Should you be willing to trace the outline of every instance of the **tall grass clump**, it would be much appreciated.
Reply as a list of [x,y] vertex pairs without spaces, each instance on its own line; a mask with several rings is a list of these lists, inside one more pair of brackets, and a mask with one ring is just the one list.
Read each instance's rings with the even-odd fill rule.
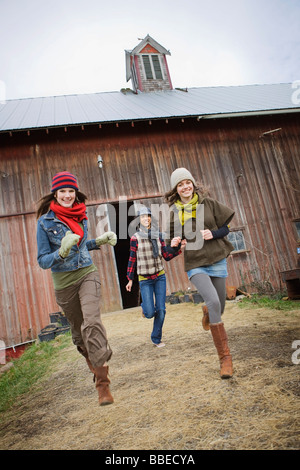
[[246,297],[242,299],[238,304],[242,307],[247,307],[251,306],[254,308],[268,308],[276,310],[288,311],[300,308],[300,301],[295,300],[295,301],[280,297],[255,294],[251,294],[251,297]]
[[35,343],[27,348],[21,357],[13,360],[13,367],[0,375],[0,413],[6,410],[13,404],[17,397],[29,391],[48,371],[50,367],[58,356],[60,351],[70,345],[71,341],[70,334],[56,336],[55,340],[45,342]]

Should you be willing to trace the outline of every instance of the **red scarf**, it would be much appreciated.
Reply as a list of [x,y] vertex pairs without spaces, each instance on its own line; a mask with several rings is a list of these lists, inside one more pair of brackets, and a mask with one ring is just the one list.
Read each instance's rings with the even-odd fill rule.
[[57,218],[63,222],[68,225],[72,232],[79,235],[80,239],[78,245],[79,245],[83,237],[84,232],[78,223],[87,218],[86,213],[86,205],[83,203],[76,203],[70,208],[66,208],[52,201],[50,205],[50,209],[54,212]]

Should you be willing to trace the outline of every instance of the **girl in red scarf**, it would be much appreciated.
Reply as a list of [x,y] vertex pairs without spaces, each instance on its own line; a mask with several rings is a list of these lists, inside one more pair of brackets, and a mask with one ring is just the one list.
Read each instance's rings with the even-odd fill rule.
[[51,193],[41,198],[37,213],[38,222],[37,227],[38,262],[42,269],[51,269],[57,303],[61,307],[71,326],[72,338],[79,352],[84,356],[89,367],[95,377],[99,398],[99,405],[113,404],[113,398],[109,388],[108,367],[107,363],[111,357],[112,352],[107,340],[106,330],[101,320],[99,304],[100,300],[100,281],[97,269],[93,263],[89,252],[107,243],[113,246],[117,243],[117,236],[112,232],[107,232],[95,239],[87,240],[87,233],[86,196],[79,191],[77,180],[75,176],[65,171],[53,176]]

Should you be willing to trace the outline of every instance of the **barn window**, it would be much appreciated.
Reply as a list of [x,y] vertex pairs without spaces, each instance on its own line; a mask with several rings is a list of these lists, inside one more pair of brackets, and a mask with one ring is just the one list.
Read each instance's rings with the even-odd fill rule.
[[154,69],[154,71],[156,79],[162,79],[162,73],[159,58],[157,55],[153,55],[152,57],[152,61]]
[[151,54],[152,55],[142,55],[142,57],[145,73],[147,79],[163,79],[162,71],[160,63],[159,57],[160,56]]
[[146,76],[147,79],[153,79],[152,69],[151,66],[150,59],[149,55],[143,55],[142,58],[143,58],[143,62]]
[[296,231],[297,233],[297,238],[299,242],[300,238],[300,220],[299,220],[295,222]]
[[242,251],[246,250],[246,248],[244,236],[242,230],[238,230],[234,231],[231,231],[228,235],[227,237],[234,247],[234,252],[238,251]]

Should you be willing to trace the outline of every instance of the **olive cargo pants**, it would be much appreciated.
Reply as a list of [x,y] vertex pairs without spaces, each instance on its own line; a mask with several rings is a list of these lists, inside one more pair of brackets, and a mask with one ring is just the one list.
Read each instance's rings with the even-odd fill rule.
[[56,301],[62,309],[70,324],[73,342],[84,356],[88,356],[91,362],[94,367],[100,367],[111,358],[112,352],[108,343],[105,328],[101,320],[100,311],[100,301],[101,285],[98,271],[96,271],[88,274],[73,285],[61,290],[55,290]]

